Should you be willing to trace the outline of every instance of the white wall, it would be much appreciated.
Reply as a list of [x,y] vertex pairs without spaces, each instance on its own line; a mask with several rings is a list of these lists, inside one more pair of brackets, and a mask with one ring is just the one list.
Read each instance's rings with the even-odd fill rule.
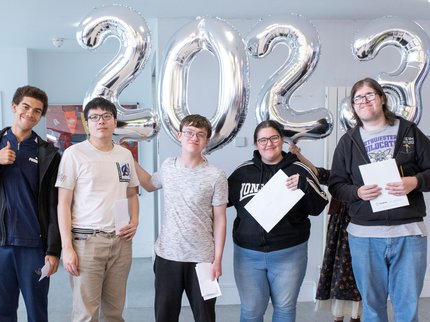
[[[112,58],[111,53],[85,52],[78,54],[69,54],[58,51],[41,52],[29,50],[27,63],[27,51],[23,49],[12,49],[0,53],[0,90],[2,94],[2,107],[3,125],[10,124],[11,116],[8,108],[12,93],[16,87],[28,82],[41,87],[48,92],[51,103],[81,103],[85,94],[87,86],[100,68]],[[352,56],[350,48],[354,35],[367,21],[345,20],[343,21],[313,21],[319,33],[322,47],[320,60],[312,76],[295,94],[292,103],[292,107],[301,110],[325,106],[326,87],[337,86],[351,86],[357,80],[367,76],[375,77],[380,71],[393,71],[399,63],[400,56],[395,49],[385,49],[375,60],[368,62],[358,62]],[[247,119],[238,135],[247,139],[247,147],[235,147],[233,142],[208,156],[210,162],[222,168],[228,176],[242,161],[250,158],[253,150],[252,137],[256,123],[255,114],[255,104],[258,92],[270,75],[285,61],[288,50],[278,45],[273,54],[262,60],[250,59],[250,99]],[[202,54],[196,58],[191,67],[189,90],[189,104],[191,112],[199,113],[211,117],[216,107],[218,96],[218,67],[216,59],[207,54]],[[311,218],[312,228],[309,249],[309,262],[300,300],[313,300],[314,289],[318,279],[318,268],[322,259],[322,248],[324,237],[324,216]],[[228,231],[223,266],[224,273],[220,281],[224,295],[218,300],[220,304],[235,303],[239,301],[233,278],[231,228],[235,214],[233,209],[228,209]],[[158,72],[161,61],[161,55],[170,39],[179,28],[192,20],[182,19],[162,19],[151,25],[154,49],[157,53],[156,62]],[[152,238],[145,239],[155,225],[154,218],[157,213],[151,200],[141,203],[141,222],[138,236],[146,236],[135,241],[135,250],[142,246],[143,251],[136,250],[135,255],[152,256]],[[146,77],[142,75],[125,90],[120,100],[124,103],[133,103],[138,102],[146,107],[152,107],[152,93]],[[318,166],[331,166],[324,163],[325,157],[325,140],[298,142],[305,154]],[[157,139],[159,160],[164,160],[167,156],[179,154],[180,150],[163,129]],[[228,21],[245,37],[257,20],[235,19]],[[420,127],[425,133],[429,135],[430,113],[424,108]],[[430,102],[429,80],[426,80],[422,89],[424,107]],[[153,158],[148,156],[152,145],[141,148],[141,157],[148,157],[148,165],[154,169]],[[430,296],[430,276],[428,272],[424,295]],[[420,22],[430,34],[430,21]],[[427,201],[430,207],[429,195]]]
[[0,117],[0,121],[2,125],[11,124],[13,117],[10,107],[13,95],[16,88],[17,87],[28,83],[28,75],[27,71],[28,67],[27,62],[27,49],[19,48],[12,48],[10,49],[4,49],[0,51],[0,92],[1,96],[0,105],[1,110]]

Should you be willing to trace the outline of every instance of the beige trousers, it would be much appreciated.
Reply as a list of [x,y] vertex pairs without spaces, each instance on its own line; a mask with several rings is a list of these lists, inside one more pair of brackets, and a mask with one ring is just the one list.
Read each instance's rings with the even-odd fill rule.
[[122,315],[125,302],[127,280],[131,265],[132,257],[132,242],[122,240],[118,237],[114,237],[102,234],[87,234],[73,233],[73,244],[79,260],[79,276],[75,276],[71,277],[71,282],[73,294],[73,299],[72,322],[96,322],[100,321],[113,322],[124,322]]

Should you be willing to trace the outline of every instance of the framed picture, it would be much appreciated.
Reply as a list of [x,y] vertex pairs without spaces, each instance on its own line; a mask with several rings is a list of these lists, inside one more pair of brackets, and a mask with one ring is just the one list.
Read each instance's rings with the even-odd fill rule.
[[[82,105],[49,105],[47,111],[45,118],[46,118],[46,126],[47,140],[52,143],[58,148],[61,155],[64,151],[64,150],[73,144],[86,140],[87,136],[86,122],[84,118]],[[138,142],[129,141],[120,144],[130,150],[135,160],[138,161]],[[138,105],[125,105],[124,108],[131,109],[136,109]]]

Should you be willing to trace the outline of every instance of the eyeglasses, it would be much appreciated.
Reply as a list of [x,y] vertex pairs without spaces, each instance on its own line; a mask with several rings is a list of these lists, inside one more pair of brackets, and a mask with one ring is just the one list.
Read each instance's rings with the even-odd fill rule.
[[370,101],[368,102],[375,100],[377,93],[375,92],[371,92],[364,95],[365,96],[359,95],[354,97],[353,99],[353,103],[354,105],[358,105],[364,103],[364,99],[366,99],[366,101]]
[[192,139],[195,135],[198,140],[202,140],[207,138],[207,134],[203,132],[184,131],[182,131],[182,132],[183,134],[186,138],[191,139]]
[[279,142],[280,138],[280,136],[278,135],[274,135],[268,138],[266,137],[264,137],[257,139],[258,144],[262,145],[264,146],[268,144],[269,140],[270,140],[272,144],[275,144]]
[[107,121],[113,118],[113,114],[111,113],[104,113],[102,114],[95,114],[88,116],[88,120],[91,120],[93,122],[98,122],[101,118],[105,121]]

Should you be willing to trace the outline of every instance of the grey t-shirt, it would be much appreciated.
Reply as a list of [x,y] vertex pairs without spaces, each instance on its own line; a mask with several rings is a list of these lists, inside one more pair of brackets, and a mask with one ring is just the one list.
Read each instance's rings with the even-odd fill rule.
[[213,262],[214,258],[213,216],[213,207],[228,203],[228,187],[226,175],[223,171],[211,165],[206,162],[194,168],[186,168],[182,166],[179,158],[168,158],[163,163],[159,172],[154,173],[152,177],[152,183],[157,189],[164,188],[164,207],[160,233],[155,245],[155,253],[159,256],[166,259],[183,262]]
[[396,120],[393,126],[388,125],[381,129],[374,131],[367,131],[360,127],[360,133],[367,153],[371,162],[377,162],[392,159],[398,132],[399,126],[399,120]]

